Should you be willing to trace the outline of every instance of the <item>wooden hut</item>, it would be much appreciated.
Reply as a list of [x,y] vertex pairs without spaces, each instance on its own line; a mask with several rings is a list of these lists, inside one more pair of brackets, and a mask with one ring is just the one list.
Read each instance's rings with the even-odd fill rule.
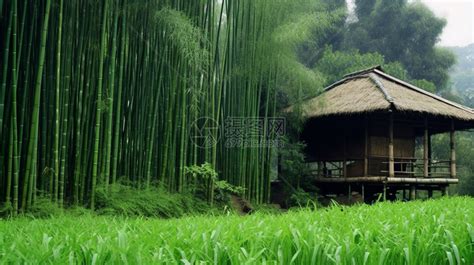
[[[429,197],[435,189],[445,193],[448,185],[459,183],[456,175],[455,130],[466,130],[474,127],[474,110],[447,100],[387,74],[379,66],[347,75],[341,80],[327,87],[322,94],[302,103],[301,110],[307,119],[300,138],[307,144],[306,151],[307,161],[310,165],[314,179],[323,194],[348,194],[350,199],[352,194],[359,193],[366,201],[376,195],[393,198],[398,197],[415,198],[417,190],[426,190]],[[431,136],[440,133],[450,133],[450,156],[444,160],[431,158]]]

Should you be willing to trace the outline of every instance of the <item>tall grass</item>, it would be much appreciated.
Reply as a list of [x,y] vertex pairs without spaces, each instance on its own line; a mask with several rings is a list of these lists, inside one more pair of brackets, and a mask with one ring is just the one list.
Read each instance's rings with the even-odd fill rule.
[[397,203],[381,203],[371,206],[335,207],[313,211],[303,210],[277,215],[257,214],[249,216],[192,217],[174,220],[128,219],[103,217],[61,218],[42,220],[19,219],[0,221],[0,261],[8,263],[97,264],[111,263],[146,264],[334,264],[472,264],[474,260],[474,199],[458,197],[421,202]]

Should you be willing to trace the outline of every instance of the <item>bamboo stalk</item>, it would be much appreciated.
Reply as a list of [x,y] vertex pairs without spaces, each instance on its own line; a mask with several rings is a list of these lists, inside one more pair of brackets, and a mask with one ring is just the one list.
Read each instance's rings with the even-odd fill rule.
[[22,198],[22,211],[26,210],[27,204],[27,195],[31,196],[32,192],[31,188],[29,191],[29,183],[33,182],[35,177],[33,168],[35,166],[37,157],[38,135],[39,117],[39,113],[41,93],[41,87],[43,75],[43,70],[45,58],[46,48],[46,42],[49,23],[49,16],[51,4],[51,0],[46,0],[46,5],[41,37],[40,45],[40,52],[38,62],[38,67],[35,85],[33,112],[32,115],[32,123],[30,129],[30,139],[28,147],[27,164],[24,176],[24,184]]
[[104,62],[106,46],[106,26],[108,6],[108,0],[105,0],[104,4],[103,13],[102,23],[101,44],[100,50],[99,69],[98,76],[97,95],[96,108],[95,125],[93,157],[93,166],[92,179],[90,201],[90,208],[94,211],[95,203],[95,195],[99,164],[98,165],[99,155],[100,132],[101,126],[102,97],[103,74]]

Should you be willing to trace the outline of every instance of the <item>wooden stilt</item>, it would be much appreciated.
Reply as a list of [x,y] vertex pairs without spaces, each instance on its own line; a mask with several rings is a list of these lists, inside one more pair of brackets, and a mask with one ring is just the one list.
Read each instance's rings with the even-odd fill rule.
[[428,124],[428,120],[426,116],[425,119],[424,128],[423,147],[423,175],[425,178],[429,177],[429,146],[428,148],[429,144],[428,137],[429,139]]
[[363,202],[365,202],[365,187],[363,183],[361,186],[361,193]]
[[432,147],[431,134],[429,130],[428,131],[428,175],[431,176],[432,176]]
[[432,189],[428,189],[428,198],[432,198],[433,196],[433,190]]
[[455,178],[457,177],[456,168],[456,163],[455,144],[455,135],[454,126],[454,122],[452,119],[451,123],[450,140],[451,157],[450,160],[450,174],[451,178]]
[[416,187],[415,185],[411,185],[410,188],[410,198],[408,199],[412,200],[416,200]]
[[351,184],[349,184],[348,187],[348,200],[350,204],[352,200],[352,197]]
[[389,153],[389,177],[393,177],[395,176],[394,169],[394,156],[393,133],[393,113],[391,112],[389,116],[389,145],[388,149]]
[[385,183],[384,182],[383,189],[383,201],[386,201],[387,197],[387,187]]
[[322,173],[323,171],[322,166],[322,162],[320,161],[317,162],[318,166],[317,175],[319,177],[323,177]]
[[326,177],[332,177],[330,176],[329,175],[329,170],[327,169],[327,165],[326,161],[323,161],[323,176]]
[[442,186],[441,193],[442,191],[442,196],[449,196],[448,187],[449,186],[444,186],[443,188]]
[[402,200],[406,200],[406,192],[405,188],[403,188],[402,193]]
[[344,130],[343,139],[343,152],[344,156],[343,161],[343,177],[346,178],[347,176],[347,159],[346,136],[345,132]]

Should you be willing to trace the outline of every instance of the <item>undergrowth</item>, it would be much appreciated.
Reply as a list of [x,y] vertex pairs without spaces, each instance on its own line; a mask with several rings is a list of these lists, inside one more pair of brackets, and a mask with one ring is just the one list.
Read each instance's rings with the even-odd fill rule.
[[186,215],[192,215],[206,212],[211,209],[206,202],[187,194],[179,193],[171,193],[160,187],[150,187],[146,189],[139,189],[131,186],[120,184],[114,184],[109,186],[108,191],[104,188],[98,189],[97,194],[96,209],[98,214],[106,215],[136,216],[170,218],[179,217]]

